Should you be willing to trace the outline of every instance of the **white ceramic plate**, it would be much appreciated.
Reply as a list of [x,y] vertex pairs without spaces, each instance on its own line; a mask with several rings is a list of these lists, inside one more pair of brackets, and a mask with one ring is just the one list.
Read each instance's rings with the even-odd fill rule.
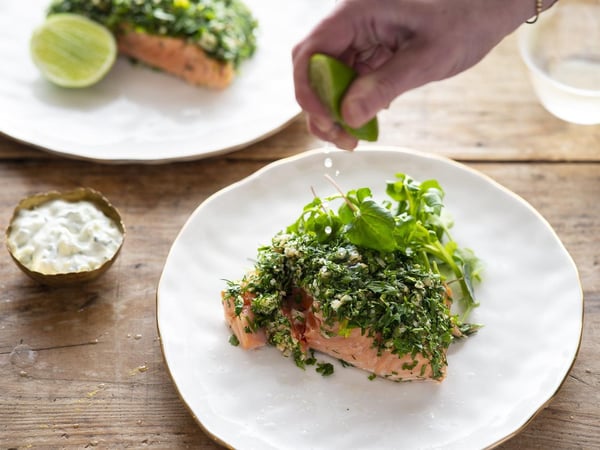
[[[449,160],[400,149],[371,147],[352,152],[318,150],[274,163],[208,198],[191,216],[172,245],[158,288],[157,312],[164,357],[179,392],[201,426],[218,441],[238,449],[395,448],[482,448],[494,445],[518,432],[553,396],[569,372],[579,346],[582,327],[583,297],[576,266],[551,227],[528,203],[482,174]],[[485,325],[476,336],[451,346],[447,379],[443,383],[418,382],[402,384],[379,379],[368,381],[366,372],[353,368],[343,368],[335,361],[335,375],[325,378],[310,368],[303,372],[271,346],[250,352],[228,344],[230,332],[224,321],[219,295],[227,279],[238,279],[251,265],[258,246],[269,242],[272,235],[293,221],[311,198],[311,185],[321,197],[334,192],[323,173],[332,175],[343,190],[370,186],[377,198],[384,199],[385,182],[397,172],[406,172],[418,180],[437,178],[446,191],[446,206],[456,220],[453,236],[460,244],[474,249],[485,265],[484,281],[476,290],[481,306],[472,313],[471,320]]]
[[287,125],[301,111],[294,98],[291,59],[291,48],[331,7],[333,0],[305,0],[290,2],[275,0],[245,0],[259,21],[258,50],[252,59],[242,64],[233,85],[221,92],[191,86],[174,77],[132,63],[121,57],[106,78],[92,88],[69,90],[53,86],[42,77],[29,57],[29,39],[34,28],[42,23],[50,0],[29,0],[25,1],[0,1],[0,131],[16,139],[62,155],[104,162],[163,162],[200,158],[234,150],[270,135]]

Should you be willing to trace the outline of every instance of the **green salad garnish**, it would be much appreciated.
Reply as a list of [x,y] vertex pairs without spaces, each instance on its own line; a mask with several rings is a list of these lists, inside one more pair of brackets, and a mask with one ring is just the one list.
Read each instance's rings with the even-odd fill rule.
[[[387,183],[386,190],[389,199],[379,204],[373,198],[371,189],[367,187],[323,198],[315,196],[312,202],[305,206],[302,214],[296,222],[287,228],[288,232],[313,235],[321,244],[338,238],[342,238],[357,246],[385,253],[398,251],[427,270],[442,275],[442,271],[449,272],[443,279],[456,282],[460,285],[464,309],[463,317],[467,317],[472,309],[477,306],[472,283],[479,280],[481,267],[478,259],[470,249],[462,248],[453,240],[449,231],[453,224],[449,217],[442,215],[444,207],[443,201],[445,193],[437,180],[428,180],[420,183],[406,174],[398,173],[395,180]],[[345,201],[337,211],[325,206],[338,198]]]

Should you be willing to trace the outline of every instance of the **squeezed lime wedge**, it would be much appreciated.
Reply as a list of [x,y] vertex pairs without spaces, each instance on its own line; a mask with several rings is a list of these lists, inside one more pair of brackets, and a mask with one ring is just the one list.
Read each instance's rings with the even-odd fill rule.
[[309,81],[311,86],[323,104],[330,112],[335,121],[349,134],[360,140],[375,141],[378,139],[378,122],[377,117],[374,117],[362,126],[357,128],[350,127],[343,119],[341,113],[341,106],[342,100],[348,88],[357,75],[356,71],[337,59],[321,53],[317,53],[312,55],[309,61]]
[[60,86],[70,88],[80,88],[92,85],[101,80],[109,71],[115,62],[117,54],[117,47],[115,37],[106,27],[81,15],[66,13],[50,15],[33,33],[30,42],[30,52],[33,62],[48,80]]

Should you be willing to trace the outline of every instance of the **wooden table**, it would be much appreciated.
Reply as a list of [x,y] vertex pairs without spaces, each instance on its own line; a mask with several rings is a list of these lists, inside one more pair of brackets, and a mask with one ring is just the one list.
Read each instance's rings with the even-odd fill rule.
[[[15,267],[6,251],[0,253],[0,448],[218,448],[196,423],[177,394],[162,357],[155,318],[155,297],[159,277],[171,244],[192,210],[209,195],[278,159],[320,146],[306,131],[301,116],[280,133],[240,151],[204,160],[158,165],[111,165],[61,158],[0,136],[0,226],[5,229],[17,201],[26,195],[50,189],[66,190],[83,185],[102,191],[122,213],[129,232],[122,252],[114,267],[100,280],[82,287],[51,289],[33,283]],[[572,370],[554,399],[516,436],[499,446],[504,449],[531,448],[553,449],[600,448],[600,216],[597,205],[600,198],[600,127],[573,126],[553,118],[537,102],[517,53],[515,38],[511,35],[474,69],[453,78],[407,93],[381,114],[381,142],[444,155],[459,160],[486,174],[526,199],[551,223],[578,265],[585,298],[585,320],[581,349]]]

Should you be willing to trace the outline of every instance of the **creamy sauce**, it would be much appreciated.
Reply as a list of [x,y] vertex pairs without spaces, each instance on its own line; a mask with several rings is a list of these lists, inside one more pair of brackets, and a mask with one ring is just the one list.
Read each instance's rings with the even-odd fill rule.
[[21,210],[12,222],[11,231],[8,237],[8,244],[14,257],[30,270],[47,274],[78,272],[92,270],[99,267],[116,253],[123,240],[123,236],[118,226],[92,203],[88,201],[67,202],[62,200],[52,200],[30,210]]

